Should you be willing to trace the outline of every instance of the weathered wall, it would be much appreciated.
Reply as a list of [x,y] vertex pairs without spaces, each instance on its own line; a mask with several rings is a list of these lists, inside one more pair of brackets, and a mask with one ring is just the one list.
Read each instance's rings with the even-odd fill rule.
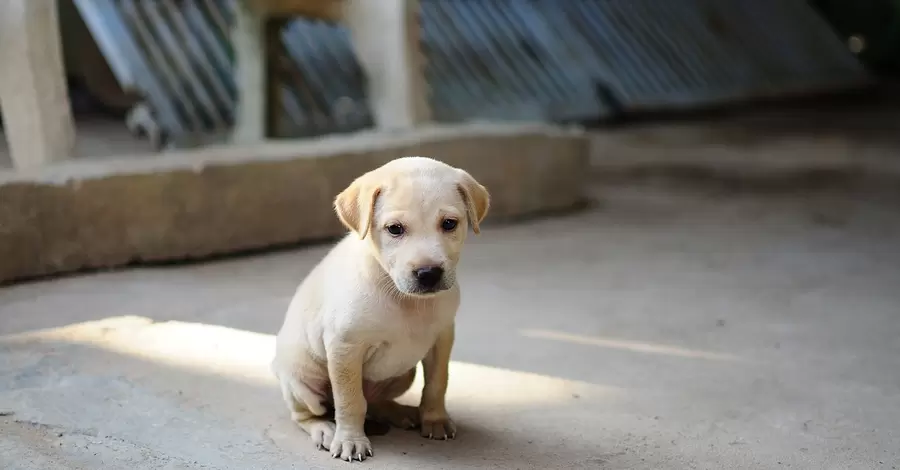
[[52,166],[35,173],[0,173],[0,282],[85,268],[116,267],[135,261],[157,261],[190,258],[329,238],[344,232],[332,211],[332,198],[359,174],[405,154],[431,156],[472,172],[493,193],[490,221],[571,207],[581,203],[588,164],[587,143],[582,134],[540,126],[509,126],[474,124],[466,126],[436,127],[391,136],[371,133],[325,138],[306,142],[272,143],[256,146],[217,148],[138,159],[83,161]]

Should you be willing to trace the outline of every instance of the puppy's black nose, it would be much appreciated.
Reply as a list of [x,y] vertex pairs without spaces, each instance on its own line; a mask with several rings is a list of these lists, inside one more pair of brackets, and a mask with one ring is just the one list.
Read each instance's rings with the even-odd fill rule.
[[440,266],[428,266],[430,267],[425,267],[414,270],[414,275],[420,287],[429,290],[433,289],[438,285],[442,278],[444,271]]

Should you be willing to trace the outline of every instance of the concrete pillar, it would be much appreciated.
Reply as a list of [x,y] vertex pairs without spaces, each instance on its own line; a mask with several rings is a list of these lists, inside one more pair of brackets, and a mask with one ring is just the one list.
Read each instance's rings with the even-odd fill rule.
[[74,151],[75,129],[70,106],[61,50],[60,31],[56,0],[0,0],[0,106],[4,119],[4,128],[14,166],[19,169],[33,168],[70,157]]
[[347,0],[345,6],[345,24],[349,27],[355,52],[368,80],[368,96],[377,127],[385,130],[408,129],[429,121],[431,116],[428,100],[428,89],[424,74],[425,60],[420,44],[419,1],[415,0]]
[[243,144],[260,142],[266,138],[267,110],[267,82],[265,18],[263,14],[252,8],[244,1],[236,1],[236,16],[232,34],[232,38],[235,57],[235,76],[238,95],[232,139],[235,143]]

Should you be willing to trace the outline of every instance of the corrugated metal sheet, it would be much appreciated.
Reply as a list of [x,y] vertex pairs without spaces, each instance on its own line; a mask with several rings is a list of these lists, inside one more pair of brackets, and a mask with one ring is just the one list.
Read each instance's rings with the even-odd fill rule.
[[433,104],[439,119],[462,119],[480,115],[506,118],[535,117],[551,120],[592,119],[617,111],[655,110],[706,105],[765,96],[808,91],[819,91],[859,84],[867,79],[862,67],[822,19],[802,0],[680,0],[674,3],[655,0],[581,0],[564,2],[552,0],[423,0],[424,41],[429,61],[429,79],[434,85]]
[[[160,127],[174,139],[193,134],[221,134],[233,124],[236,99],[236,87],[233,71],[234,53],[229,40],[229,31],[234,19],[234,0],[73,0],[123,87],[140,91],[145,97]],[[283,30],[283,38],[290,61],[282,74],[284,123],[290,135],[302,136],[354,130],[371,126],[372,120],[363,95],[363,75],[353,55],[347,32],[336,26],[297,19]]]
[[[699,106],[758,97],[852,86],[867,79],[864,69],[804,0],[681,0],[673,3],[656,0],[422,0],[423,47],[428,59],[427,73],[435,118],[446,121],[486,118],[554,121],[592,119],[623,111]],[[233,0],[74,0],[123,86],[142,90],[162,127],[173,135],[217,131],[232,125],[235,96],[231,48],[226,35],[233,19]],[[371,116],[364,95],[364,77],[353,54],[347,32],[340,27],[298,19],[290,23],[282,34],[293,66],[284,76],[284,109],[291,135],[309,135],[357,129],[371,125]]]

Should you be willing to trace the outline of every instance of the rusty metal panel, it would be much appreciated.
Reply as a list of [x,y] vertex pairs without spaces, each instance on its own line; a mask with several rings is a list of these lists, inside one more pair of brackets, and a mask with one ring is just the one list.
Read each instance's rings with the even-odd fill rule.
[[[805,0],[570,0],[421,0],[422,47],[427,58],[426,71],[434,117],[441,121],[459,121],[480,118],[551,121],[594,119],[622,112],[684,108],[856,86],[869,79],[862,66]],[[124,88],[142,92],[162,128],[173,135],[220,132],[232,125],[236,93],[232,72],[233,54],[228,38],[236,0],[74,0]],[[357,130],[373,123],[364,90],[365,78],[353,53],[347,31],[338,25],[299,19],[290,22],[283,32],[289,66],[282,77],[284,121],[290,135],[300,136]]]
[[336,22],[341,19],[343,5],[342,4],[343,0],[241,0],[246,2],[251,8],[258,12],[265,14],[271,14],[289,16],[301,16],[314,19]]

